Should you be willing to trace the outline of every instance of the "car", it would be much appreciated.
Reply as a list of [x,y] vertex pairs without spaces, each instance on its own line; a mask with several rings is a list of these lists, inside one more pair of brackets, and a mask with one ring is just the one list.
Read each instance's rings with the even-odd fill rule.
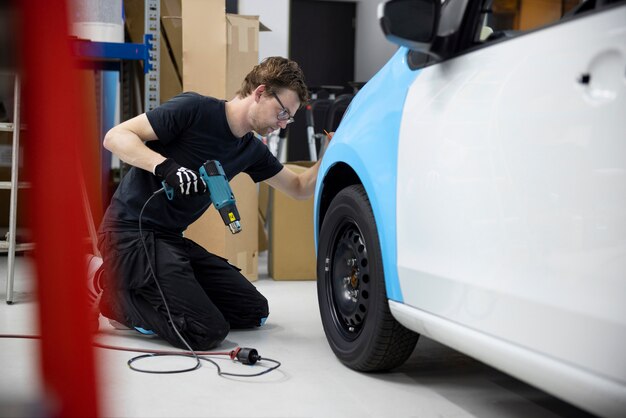
[[626,1],[393,0],[379,5],[379,19],[386,37],[400,48],[354,97],[322,159],[314,199],[318,299],[322,323],[329,344],[339,360],[352,369],[365,372],[389,370],[401,366],[413,352],[420,335],[434,339],[588,411],[604,416],[625,416],[626,397]]

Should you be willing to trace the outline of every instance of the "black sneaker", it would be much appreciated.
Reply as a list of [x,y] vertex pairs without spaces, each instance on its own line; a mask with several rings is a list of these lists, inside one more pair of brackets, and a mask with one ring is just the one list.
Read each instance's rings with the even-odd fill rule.
[[98,330],[99,326],[99,304],[102,292],[102,288],[100,283],[100,279],[102,272],[102,265],[103,263],[102,258],[94,255],[88,254],[86,258],[87,270],[87,274],[88,282],[87,280],[88,297],[90,309],[90,315],[93,316],[92,320],[94,328],[94,332]]

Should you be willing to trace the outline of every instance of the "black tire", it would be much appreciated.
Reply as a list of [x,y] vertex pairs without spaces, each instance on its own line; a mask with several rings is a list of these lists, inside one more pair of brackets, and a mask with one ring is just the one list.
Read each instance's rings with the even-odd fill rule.
[[405,328],[394,319],[389,310],[379,240],[375,221],[367,195],[361,185],[352,185],[339,192],[331,203],[322,225],[319,241],[317,268],[317,280],[318,299],[323,326],[328,342],[338,359],[349,367],[359,371],[383,371],[402,365],[412,352],[420,335]]

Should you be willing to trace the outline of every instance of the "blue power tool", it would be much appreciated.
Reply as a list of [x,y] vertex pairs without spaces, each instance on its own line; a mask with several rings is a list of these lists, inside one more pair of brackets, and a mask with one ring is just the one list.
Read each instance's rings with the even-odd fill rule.
[[231,233],[235,234],[241,231],[240,216],[236,206],[236,201],[222,166],[218,160],[209,160],[200,167],[199,172],[200,176],[205,182],[208,188],[213,205],[219,212],[224,222],[229,228]]
[[[210,196],[211,201],[220,214],[224,222],[229,228],[232,234],[236,234],[242,230],[240,223],[240,216],[236,205],[236,201],[222,166],[220,162],[216,160],[209,160],[202,165],[199,170],[199,174],[207,186]],[[174,189],[165,182],[162,182],[164,190],[168,199],[171,200],[174,198]]]

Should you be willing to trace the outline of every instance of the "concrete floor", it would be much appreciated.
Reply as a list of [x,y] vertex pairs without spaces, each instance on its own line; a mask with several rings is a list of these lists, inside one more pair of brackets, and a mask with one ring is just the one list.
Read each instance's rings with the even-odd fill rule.
[[[129,369],[126,363],[134,353],[96,349],[100,376],[102,416],[111,417],[448,417],[534,417],[588,417],[585,413],[551,396],[427,338],[421,338],[414,353],[405,365],[387,374],[361,374],[346,368],[337,360],[326,342],[318,312],[315,281],[278,282],[267,277],[267,254],[261,254],[260,261],[261,277],[255,284],[270,302],[271,314],[265,326],[255,330],[231,332],[220,349],[229,350],[238,345],[256,348],[262,356],[282,361],[282,367],[268,375],[252,378],[219,377],[211,364],[204,362],[201,369],[184,374],[162,375],[138,373]],[[23,408],[36,406],[40,391],[37,367],[38,341],[2,338],[0,344],[0,416],[33,416],[33,409]],[[0,256],[0,333],[34,334],[35,297],[32,291],[33,274],[25,257],[17,258],[15,305],[5,305],[6,256]],[[136,348],[170,349],[157,338],[144,336],[132,331],[119,331],[111,328],[102,317],[98,342]],[[157,358],[137,365],[148,368],[174,368],[188,365],[187,360],[178,358]],[[224,371],[239,373],[258,372],[259,368],[236,364],[227,359],[218,361]]]

